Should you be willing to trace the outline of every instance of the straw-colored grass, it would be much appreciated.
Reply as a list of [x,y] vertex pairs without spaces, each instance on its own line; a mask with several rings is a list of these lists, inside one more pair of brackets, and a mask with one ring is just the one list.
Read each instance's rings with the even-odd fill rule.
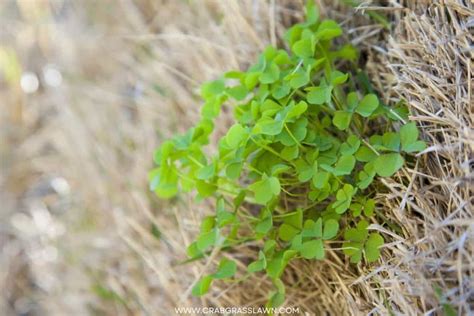
[[[54,89],[43,84],[35,94],[23,95],[16,79],[8,81],[0,74],[0,97],[8,102],[0,105],[0,202],[0,287],[0,309],[5,315],[33,312],[43,315],[84,315],[93,313],[112,315],[170,315],[176,306],[263,306],[271,284],[259,274],[241,283],[216,283],[208,295],[198,299],[189,294],[194,281],[216,262],[211,259],[182,265],[186,248],[197,233],[201,217],[213,211],[206,203],[198,204],[184,194],[176,201],[160,201],[147,191],[147,171],[152,167],[151,155],[161,140],[190,127],[197,119],[201,102],[196,91],[201,83],[231,68],[245,69],[267,43],[279,44],[286,27],[302,18],[302,1],[149,1],[71,2],[23,1],[0,2],[0,51],[14,51],[9,60],[10,70],[16,58],[22,69],[40,73],[43,66],[52,62],[63,72],[63,85]],[[371,229],[382,231],[387,241],[382,258],[377,264],[353,266],[337,251],[331,251],[324,262],[299,261],[291,264],[284,276],[287,287],[286,306],[294,306],[311,314],[350,315],[400,315],[443,314],[443,307],[463,316],[474,311],[474,226],[472,208],[474,150],[472,84],[473,5],[467,1],[392,1],[385,5],[365,4],[355,10],[335,1],[318,1],[322,14],[339,20],[347,30],[344,40],[349,40],[361,50],[367,74],[386,102],[405,99],[429,147],[392,179],[381,180],[376,205],[398,230],[388,231],[374,224]],[[394,30],[388,31],[362,14],[367,7],[387,16]],[[256,252],[244,246],[227,255],[238,259],[240,272]],[[231,123],[225,114],[218,125],[222,131]]]

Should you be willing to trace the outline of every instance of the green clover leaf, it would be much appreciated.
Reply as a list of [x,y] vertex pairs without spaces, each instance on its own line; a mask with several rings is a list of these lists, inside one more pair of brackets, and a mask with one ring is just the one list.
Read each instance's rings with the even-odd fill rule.
[[392,153],[388,154],[384,154],[377,157],[374,162],[374,169],[379,176],[386,177],[390,177],[402,167],[404,163],[403,157],[398,153]]
[[351,121],[352,115],[352,113],[344,111],[336,111],[332,121],[334,125],[335,126],[340,130],[346,130],[349,126]]
[[265,177],[260,180],[256,182],[249,186],[249,190],[250,190],[254,193],[256,202],[260,204],[264,205],[280,193],[280,183],[278,177]]
[[402,150],[408,153],[417,152],[424,150],[426,148],[426,144],[422,141],[418,140],[419,133],[415,123],[414,122],[410,122],[401,127],[400,130],[401,146]]
[[206,275],[199,280],[193,288],[192,290],[192,294],[195,296],[201,296],[207,293],[211,284],[213,280],[212,276],[208,275]]
[[341,214],[345,212],[349,207],[351,203],[353,195],[354,195],[355,191],[351,184],[345,184],[342,189],[338,189],[336,196],[336,202],[334,202],[332,206],[335,211],[337,214]]
[[235,261],[224,258],[220,261],[218,269],[212,276],[215,279],[224,279],[232,277],[236,273],[237,269],[237,266]]

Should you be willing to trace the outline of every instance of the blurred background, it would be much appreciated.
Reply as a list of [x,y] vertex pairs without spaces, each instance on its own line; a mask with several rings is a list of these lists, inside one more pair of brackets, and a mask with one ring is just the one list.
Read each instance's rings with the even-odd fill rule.
[[[279,44],[286,27],[303,19],[303,0],[236,1],[199,0],[0,0],[0,315],[169,315],[175,306],[236,306],[265,304],[269,282],[256,277],[243,284],[217,285],[213,294],[199,299],[190,297],[190,290],[206,263],[177,264],[186,257],[186,247],[197,233],[201,216],[212,211],[206,204],[198,205],[185,195],[172,202],[160,201],[148,190],[147,175],[152,166],[152,152],[162,140],[191,126],[197,119],[201,102],[197,93],[200,84],[230,69],[245,69],[268,43]],[[472,38],[467,29],[473,25],[472,5],[462,0],[438,1],[365,1],[355,10],[355,1],[317,1],[322,15],[336,19],[346,29],[345,38],[361,50],[361,63],[387,103],[407,99],[413,118],[423,127],[423,138],[431,145],[414,169],[403,170],[397,179],[384,182],[387,190],[377,195],[377,203],[401,229],[400,235],[393,234],[377,271],[350,266],[336,253],[324,265],[305,262],[290,266],[286,303],[317,314],[329,312],[336,315],[377,313],[407,315],[442,312],[446,304],[462,315],[474,301],[473,270],[472,175],[472,85]],[[364,15],[365,8],[387,16],[389,28]],[[256,255],[246,248],[233,255],[240,260]],[[231,121],[224,115],[217,128],[225,129]]]
[[[281,36],[280,19],[275,26],[275,15],[283,16],[287,23],[302,16],[300,2],[276,9],[274,2],[246,1],[241,3],[214,1],[134,1],[2,0],[0,4],[0,187],[0,315],[166,314],[194,279],[198,270],[188,270],[175,277],[169,267],[176,258],[185,259],[185,248],[199,222],[198,214],[193,216],[187,209],[161,203],[148,191],[147,172],[152,168],[152,154],[161,139],[186,130],[198,117],[200,102],[196,92],[202,82],[215,77],[225,70],[247,66],[263,46]],[[179,222],[190,235],[179,234],[159,244],[163,230],[179,231],[177,219],[179,211],[187,215]]]

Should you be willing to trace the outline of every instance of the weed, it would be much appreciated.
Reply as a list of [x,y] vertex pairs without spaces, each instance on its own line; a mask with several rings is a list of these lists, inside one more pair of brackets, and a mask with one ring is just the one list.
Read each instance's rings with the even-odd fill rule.
[[[186,133],[164,142],[156,152],[154,159],[158,167],[150,173],[151,188],[161,198],[171,198],[181,191],[187,192],[197,190],[198,199],[214,197],[216,201],[216,214],[203,219],[199,236],[188,248],[190,258],[199,258],[207,255],[212,248],[226,249],[251,241],[261,241],[262,246],[258,253],[258,259],[248,265],[247,273],[264,271],[273,282],[275,289],[270,295],[268,306],[278,306],[284,301],[285,287],[280,278],[289,261],[299,258],[322,261],[325,257],[325,241],[343,239],[343,251],[354,264],[362,261],[373,262],[378,259],[384,239],[378,232],[368,232],[369,218],[377,219],[375,191],[371,185],[376,177],[391,177],[404,165],[406,155],[425,149],[425,143],[419,140],[415,123],[408,121],[406,107],[401,103],[393,108],[383,104],[375,93],[368,93],[366,79],[361,84],[353,74],[357,51],[350,45],[334,48],[333,39],[342,36],[343,30],[334,20],[320,20],[317,8],[308,0],[306,22],[292,26],[286,34],[285,39],[292,52],[268,46],[254,65],[245,72],[229,71],[222,78],[203,84],[200,94],[205,101],[200,122]],[[205,149],[214,128],[214,123],[224,103],[233,103],[235,123],[219,141],[217,153],[208,159]],[[204,295],[214,279],[228,279],[234,277],[237,270],[236,263],[229,259],[222,259],[215,273],[206,275],[193,287],[193,295]],[[392,128],[393,122],[401,126],[397,132]],[[381,130],[382,134],[370,133],[375,129]]]

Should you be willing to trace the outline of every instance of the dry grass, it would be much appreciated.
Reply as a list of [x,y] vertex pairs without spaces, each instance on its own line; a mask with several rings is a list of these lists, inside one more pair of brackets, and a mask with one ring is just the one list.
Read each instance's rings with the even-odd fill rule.
[[[0,82],[0,95],[6,102],[0,112],[1,159],[0,190],[2,224],[0,228],[0,308],[5,314],[58,315],[71,314],[144,315],[169,314],[175,306],[235,306],[264,304],[270,283],[258,275],[238,284],[219,283],[206,298],[198,299],[189,296],[192,284],[212,261],[181,265],[186,247],[196,234],[200,218],[212,210],[184,196],[174,203],[159,201],[148,193],[146,175],[151,166],[151,154],[161,139],[185,130],[196,121],[200,102],[195,91],[200,83],[232,68],[245,68],[266,44],[279,42],[285,27],[302,18],[301,1],[140,1],[94,2],[30,1],[0,2],[0,16],[5,26],[0,32],[0,50],[12,49],[23,70],[32,70],[39,74],[44,64],[53,63],[63,72],[64,82],[58,89],[42,84],[38,93],[27,95],[22,93],[16,80]],[[332,252],[322,264],[302,261],[292,264],[284,276],[288,287],[286,306],[296,306],[315,315],[395,314],[399,315],[442,314],[442,303],[449,302],[459,315],[472,313],[474,301],[473,285],[474,225],[472,213],[473,164],[472,43],[473,4],[452,1],[392,1],[385,7],[370,6],[389,16],[395,29],[390,34],[361,15],[335,2],[321,3],[322,13],[344,23],[349,39],[364,53],[370,78],[387,101],[407,100],[414,120],[422,127],[422,136],[431,146],[393,179],[383,181],[377,200],[388,221],[401,227],[395,234],[374,225],[370,228],[382,231],[388,240],[382,261],[372,266],[352,266],[337,252]],[[231,254],[242,262],[255,255],[251,249],[243,248]],[[219,127],[223,130],[230,122],[224,116]],[[152,224],[160,230],[161,236],[157,239]],[[441,288],[441,298],[435,294],[435,287]]]

